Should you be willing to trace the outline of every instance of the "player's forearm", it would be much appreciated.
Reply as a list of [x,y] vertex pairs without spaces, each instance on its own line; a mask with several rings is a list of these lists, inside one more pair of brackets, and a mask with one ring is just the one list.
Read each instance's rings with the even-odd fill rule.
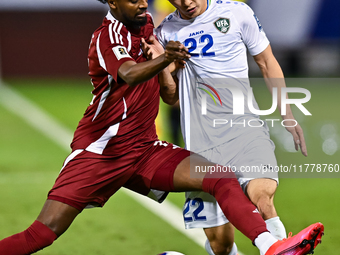
[[294,117],[289,104],[285,104],[283,107],[285,107],[285,113],[283,116],[282,102],[282,96],[283,96],[288,99],[288,95],[282,95],[282,89],[286,87],[286,84],[282,70],[275,58],[275,62],[270,65],[267,70],[264,74],[264,76],[267,87],[272,95],[273,95],[273,89],[276,88],[277,98],[277,108],[278,108],[281,115],[282,119],[294,119]]
[[[282,88],[286,88],[286,85],[283,73],[278,63],[275,58],[275,60],[268,61],[268,62],[265,67],[261,68],[261,71],[263,76],[265,80],[266,85],[272,96],[275,88],[275,94],[277,94],[277,106],[280,112],[281,113],[282,113],[281,100],[281,96]],[[291,107],[287,107],[286,112],[287,113],[291,113],[290,108]]]
[[171,105],[175,104],[178,100],[178,88],[176,82],[172,76],[170,72],[169,67],[168,67],[159,73],[160,93],[162,100],[167,104]]
[[152,60],[140,63],[136,63],[132,61],[128,61],[122,64],[118,71],[118,75],[129,85],[132,86],[136,86],[152,78],[160,72],[170,64],[170,63],[166,58],[165,60],[164,54],[163,54],[158,57]]
[[[282,119],[293,119],[294,117],[293,115],[289,104],[284,105],[285,109],[285,113],[283,116],[282,102],[282,88],[285,88],[286,86],[285,80],[282,76],[282,78],[269,78],[272,77],[276,77],[274,76],[270,76],[264,79],[268,88],[271,94],[273,95],[273,89],[276,88],[277,98],[277,107],[282,117]],[[288,95],[283,95],[284,96],[288,99]]]
[[[279,64],[273,54],[271,50],[270,45],[265,51],[254,58],[259,67],[264,78],[268,89],[273,96],[274,87],[276,88],[277,100],[277,106],[283,119],[293,119],[294,117],[292,113],[291,109],[289,105],[285,105],[286,109],[286,114],[282,116],[281,96],[282,88],[286,88],[286,85],[283,72]],[[287,95],[284,96],[287,97]]]

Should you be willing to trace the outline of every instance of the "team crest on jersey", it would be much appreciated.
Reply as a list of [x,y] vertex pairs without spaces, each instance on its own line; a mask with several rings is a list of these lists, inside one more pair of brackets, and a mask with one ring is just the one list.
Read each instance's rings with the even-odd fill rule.
[[221,32],[225,34],[229,31],[230,27],[230,19],[226,18],[220,18],[214,22],[215,27]]

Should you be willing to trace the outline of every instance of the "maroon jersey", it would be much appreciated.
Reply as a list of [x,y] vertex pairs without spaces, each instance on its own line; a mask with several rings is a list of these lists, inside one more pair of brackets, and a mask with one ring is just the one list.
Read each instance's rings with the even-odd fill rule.
[[99,154],[117,156],[125,154],[127,150],[140,147],[144,144],[157,139],[155,124],[155,119],[158,113],[159,103],[159,86],[157,76],[146,82],[140,84],[135,87],[131,87],[118,77],[118,68],[126,61],[134,61],[138,63],[143,62],[147,60],[142,51],[140,41],[143,36],[146,40],[153,34],[153,24],[151,16],[147,14],[147,24],[141,28],[138,32],[130,31],[119,21],[114,18],[109,11],[102,24],[93,34],[88,54],[89,72],[94,89],[92,92],[94,96],[90,105],[87,109],[76,130],[73,141],[71,145],[73,151],[77,149],[82,149]]
[[158,140],[154,123],[158,112],[159,104],[159,86],[157,77],[131,88],[118,77],[117,73],[120,66],[126,61],[142,62],[146,60],[140,46],[140,41],[143,36],[147,40],[153,32],[153,24],[149,14],[147,25],[142,27],[138,33],[129,30],[109,13],[104,20],[101,27],[94,32],[89,49],[89,72],[94,88],[93,92],[94,96],[93,101],[87,109],[77,128],[71,146],[73,151],[67,158],[59,175],[53,187],[49,193],[48,198],[62,202],[81,210],[88,204],[103,206],[108,199],[123,186],[144,195],[156,194],[156,198],[161,200],[165,198],[166,193],[156,192],[150,189],[160,189],[166,191],[173,191],[173,175],[177,165],[191,153],[174,145]]

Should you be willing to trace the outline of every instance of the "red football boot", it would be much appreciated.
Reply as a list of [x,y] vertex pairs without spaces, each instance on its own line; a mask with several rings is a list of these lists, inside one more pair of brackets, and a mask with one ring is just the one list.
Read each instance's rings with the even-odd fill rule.
[[297,235],[293,236],[290,235],[287,239],[280,240],[273,244],[266,253],[265,255],[295,255],[314,254],[314,248],[321,242],[321,238],[324,233],[324,227],[322,223],[315,223],[306,228],[298,233]]

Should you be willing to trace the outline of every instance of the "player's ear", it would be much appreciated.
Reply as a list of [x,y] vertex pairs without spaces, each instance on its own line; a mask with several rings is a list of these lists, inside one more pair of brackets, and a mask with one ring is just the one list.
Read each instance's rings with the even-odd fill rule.
[[109,7],[112,9],[116,9],[117,8],[116,4],[116,0],[108,0]]

